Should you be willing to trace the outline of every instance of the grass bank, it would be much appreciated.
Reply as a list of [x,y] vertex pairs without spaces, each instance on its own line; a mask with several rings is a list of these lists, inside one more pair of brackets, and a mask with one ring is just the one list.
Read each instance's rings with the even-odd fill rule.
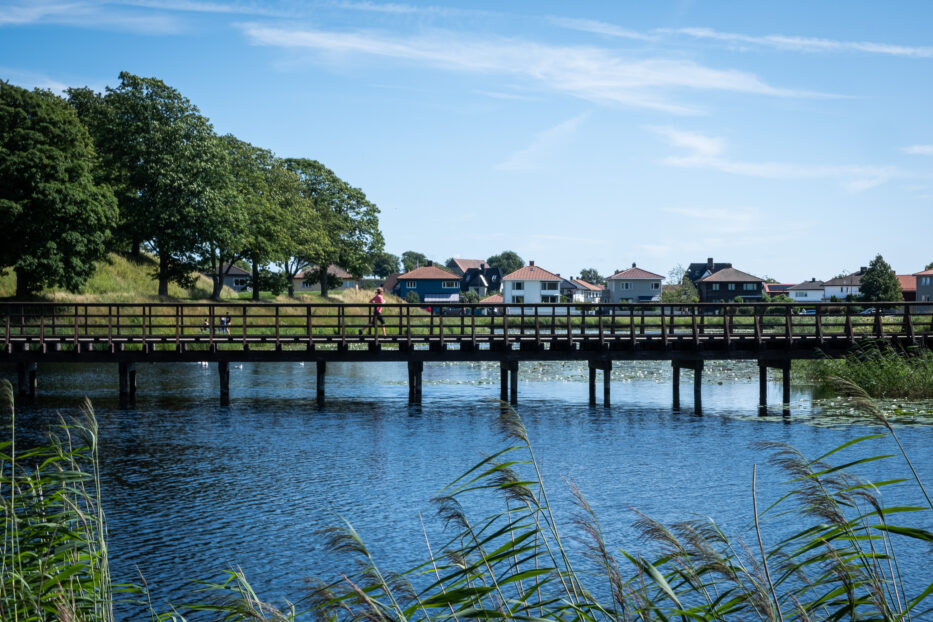
[[862,389],[872,398],[890,398],[923,399],[933,398],[933,352],[922,347],[901,348],[881,343],[866,343],[852,349],[845,358],[794,362],[794,373],[798,380],[829,389],[836,387],[841,379]]

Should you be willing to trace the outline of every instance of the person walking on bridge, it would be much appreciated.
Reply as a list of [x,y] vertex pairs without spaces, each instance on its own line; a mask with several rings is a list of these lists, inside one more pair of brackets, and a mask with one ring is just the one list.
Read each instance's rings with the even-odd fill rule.
[[370,304],[376,305],[372,310],[370,321],[364,328],[360,330],[360,335],[364,334],[364,331],[368,333],[370,328],[375,328],[378,321],[381,324],[383,337],[387,335],[385,326],[386,322],[382,314],[382,306],[385,302],[382,288],[377,288],[374,296],[369,301]]

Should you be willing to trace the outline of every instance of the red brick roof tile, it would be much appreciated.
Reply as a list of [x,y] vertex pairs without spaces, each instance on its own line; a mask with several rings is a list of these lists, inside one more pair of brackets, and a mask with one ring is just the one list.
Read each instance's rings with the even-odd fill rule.
[[493,304],[496,303],[503,303],[504,299],[502,294],[497,293],[489,296],[480,300],[481,303]]
[[546,270],[538,266],[531,265],[527,265],[503,277],[504,280],[539,281],[563,281],[561,277]]
[[[916,279],[915,275],[896,275],[900,285],[903,292],[912,291],[916,291]],[[933,273],[933,269],[929,272]]]
[[423,266],[400,275],[398,280],[417,280],[421,279],[432,280],[459,280],[458,276],[436,266]]
[[663,279],[664,277],[639,268],[635,265],[630,268],[619,272],[609,277],[609,279],[630,280],[638,280],[643,279],[650,280]]

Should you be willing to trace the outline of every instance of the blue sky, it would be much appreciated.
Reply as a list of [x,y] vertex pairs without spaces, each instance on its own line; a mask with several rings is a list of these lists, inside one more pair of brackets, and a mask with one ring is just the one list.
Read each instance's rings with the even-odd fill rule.
[[508,248],[565,277],[591,266],[605,274],[633,263],[658,273],[711,256],[750,273],[790,282],[854,271],[881,252],[898,273],[917,272],[933,259],[933,3],[822,2],[381,2],[366,0],[290,2],[163,0],[0,0],[0,78],[25,87],[115,86],[120,70],[162,78],[196,103],[220,133],[230,133],[282,155],[319,159],[378,204],[388,251],[417,250],[441,261],[448,257],[483,258]]

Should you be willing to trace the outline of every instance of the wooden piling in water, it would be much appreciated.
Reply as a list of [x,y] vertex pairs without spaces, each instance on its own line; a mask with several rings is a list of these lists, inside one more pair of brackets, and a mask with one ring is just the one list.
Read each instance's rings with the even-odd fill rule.
[[221,406],[228,406],[230,402],[229,379],[229,362],[225,361],[218,361],[218,370],[220,385],[220,400]]
[[423,369],[424,365],[423,361],[408,361],[409,402],[415,404],[421,403],[422,397]]
[[326,361],[318,360],[316,363],[316,401],[320,404],[324,403],[325,394]]

